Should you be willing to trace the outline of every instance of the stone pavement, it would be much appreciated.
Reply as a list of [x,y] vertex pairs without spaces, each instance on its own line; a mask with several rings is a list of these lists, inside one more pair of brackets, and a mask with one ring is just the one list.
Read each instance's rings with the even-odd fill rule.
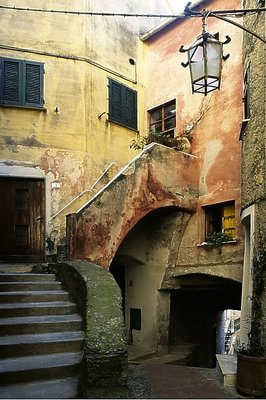
[[176,365],[170,365],[164,364],[158,365],[149,364],[144,366],[155,394],[155,398],[182,399],[215,399],[238,398],[243,398],[232,388],[225,388],[220,381],[218,374],[215,369],[211,369],[191,367],[187,367]]
[[216,368],[202,368],[176,365],[173,353],[163,357],[157,357],[151,352],[133,346],[129,346],[129,398],[137,398],[182,399],[236,399],[247,398],[238,393],[234,387],[225,387],[223,384],[223,379]]
[[150,363],[146,364],[134,364],[129,363],[129,393],[128,398],[135,399],[194,399],[236,399],[247,398],[236,392],[235,388],[223,386],[221,379],[216,369],[189,367],[176,365],[162,364],[154,364]]

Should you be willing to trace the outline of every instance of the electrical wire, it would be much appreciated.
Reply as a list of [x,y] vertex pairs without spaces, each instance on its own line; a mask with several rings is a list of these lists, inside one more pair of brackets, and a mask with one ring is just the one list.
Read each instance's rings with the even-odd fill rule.
[[185,17],[185,15],[183,14],[144,14],[140,13],[136,14],[128,13],[115,13],[101,12],[81,11],[61,10],[33,8],[28,8],[12,6],[8,6],[0,5],[0,9],[12,10],[17,11],[39,12],[48,13],[61,14],[82,15],[95,16],[118,17],[129,17],[162,18],[170,18]]
[[[132,17],[139,18],[137,17],[150,18],[177,18],[198,17],[202,16],[202,13],[197,11],[190,14],[183,13],[177,14],[156,14],[134,13],[96,12],[88,11],[78,11],[51,9],[34,8],[30,8],[14,6],[10,6],[0,5],[0,9],[19,11],[34,12],[46,13],[63,14],[92,16],[111,17]],[[217,15],[235,17],[242,17],[248,14],[255,14],[262,11],[266,11],[266,8],[255,8],[251,9],[237,10],[238,9],[218,10],[210,11],[213,15]]]

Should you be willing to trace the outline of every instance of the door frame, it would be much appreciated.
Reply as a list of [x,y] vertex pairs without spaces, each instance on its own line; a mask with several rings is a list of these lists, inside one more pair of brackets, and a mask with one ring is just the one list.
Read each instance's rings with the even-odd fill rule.
[[18,174],[4,174],[0,173],[0,179],[6,179],[7,181],[16,180],[20,180],[20,179],[25,181],[29,180],[34,181],[34,180],[38,181],[42,181],[43,185],[42,192],[43,218],[42,222],[43,226],[41,230],[40,241],[40,254],[14,254],[5,256],[1,256],[0,262],[36,262],[36,261],[40,262],[44,262],[46,258],[46,229],[47,231],[46,222],[46,216],[47,212],[46,207],[46,180],[44,174],[40,175],[39,173],[35,174],[17,175]]

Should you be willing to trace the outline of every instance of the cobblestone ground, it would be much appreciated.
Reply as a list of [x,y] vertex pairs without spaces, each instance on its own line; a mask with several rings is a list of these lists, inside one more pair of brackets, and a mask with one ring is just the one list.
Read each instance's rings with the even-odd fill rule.
[[145,369],[141,364],[137,365],[133,364],[129,364],[129,368],[128,373],[129,373],[128,380],[128,387],[129,391],[128,398],[135,399],[135,398],[140,399],[145,399],[143,398],[149,399],[156,398],[154,390],[152,387],[151,383],[146,370]]
[[191,398],[204,399],[202,398],[216,399],[214,398],[224,399],[229,398],[233,399],[238,398],[247,398],[238,394],[234,388],[225,388],[222,383],[216,369],[185,367],[174,365],[169,365],[165,364],[159,365],[155,365],[129,364],[129,376],[128,387],[129,391],[128,398],[148,399],[157,398],[180,398],[184,399]]

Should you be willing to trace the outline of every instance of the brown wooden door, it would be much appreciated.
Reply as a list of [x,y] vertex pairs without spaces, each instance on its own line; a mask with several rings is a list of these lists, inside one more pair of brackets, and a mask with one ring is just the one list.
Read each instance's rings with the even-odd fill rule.
[[28,261],[43,260],[45,252],[45,200],[44,180],[38,179],[8,178],[0,178],[0,260]]

